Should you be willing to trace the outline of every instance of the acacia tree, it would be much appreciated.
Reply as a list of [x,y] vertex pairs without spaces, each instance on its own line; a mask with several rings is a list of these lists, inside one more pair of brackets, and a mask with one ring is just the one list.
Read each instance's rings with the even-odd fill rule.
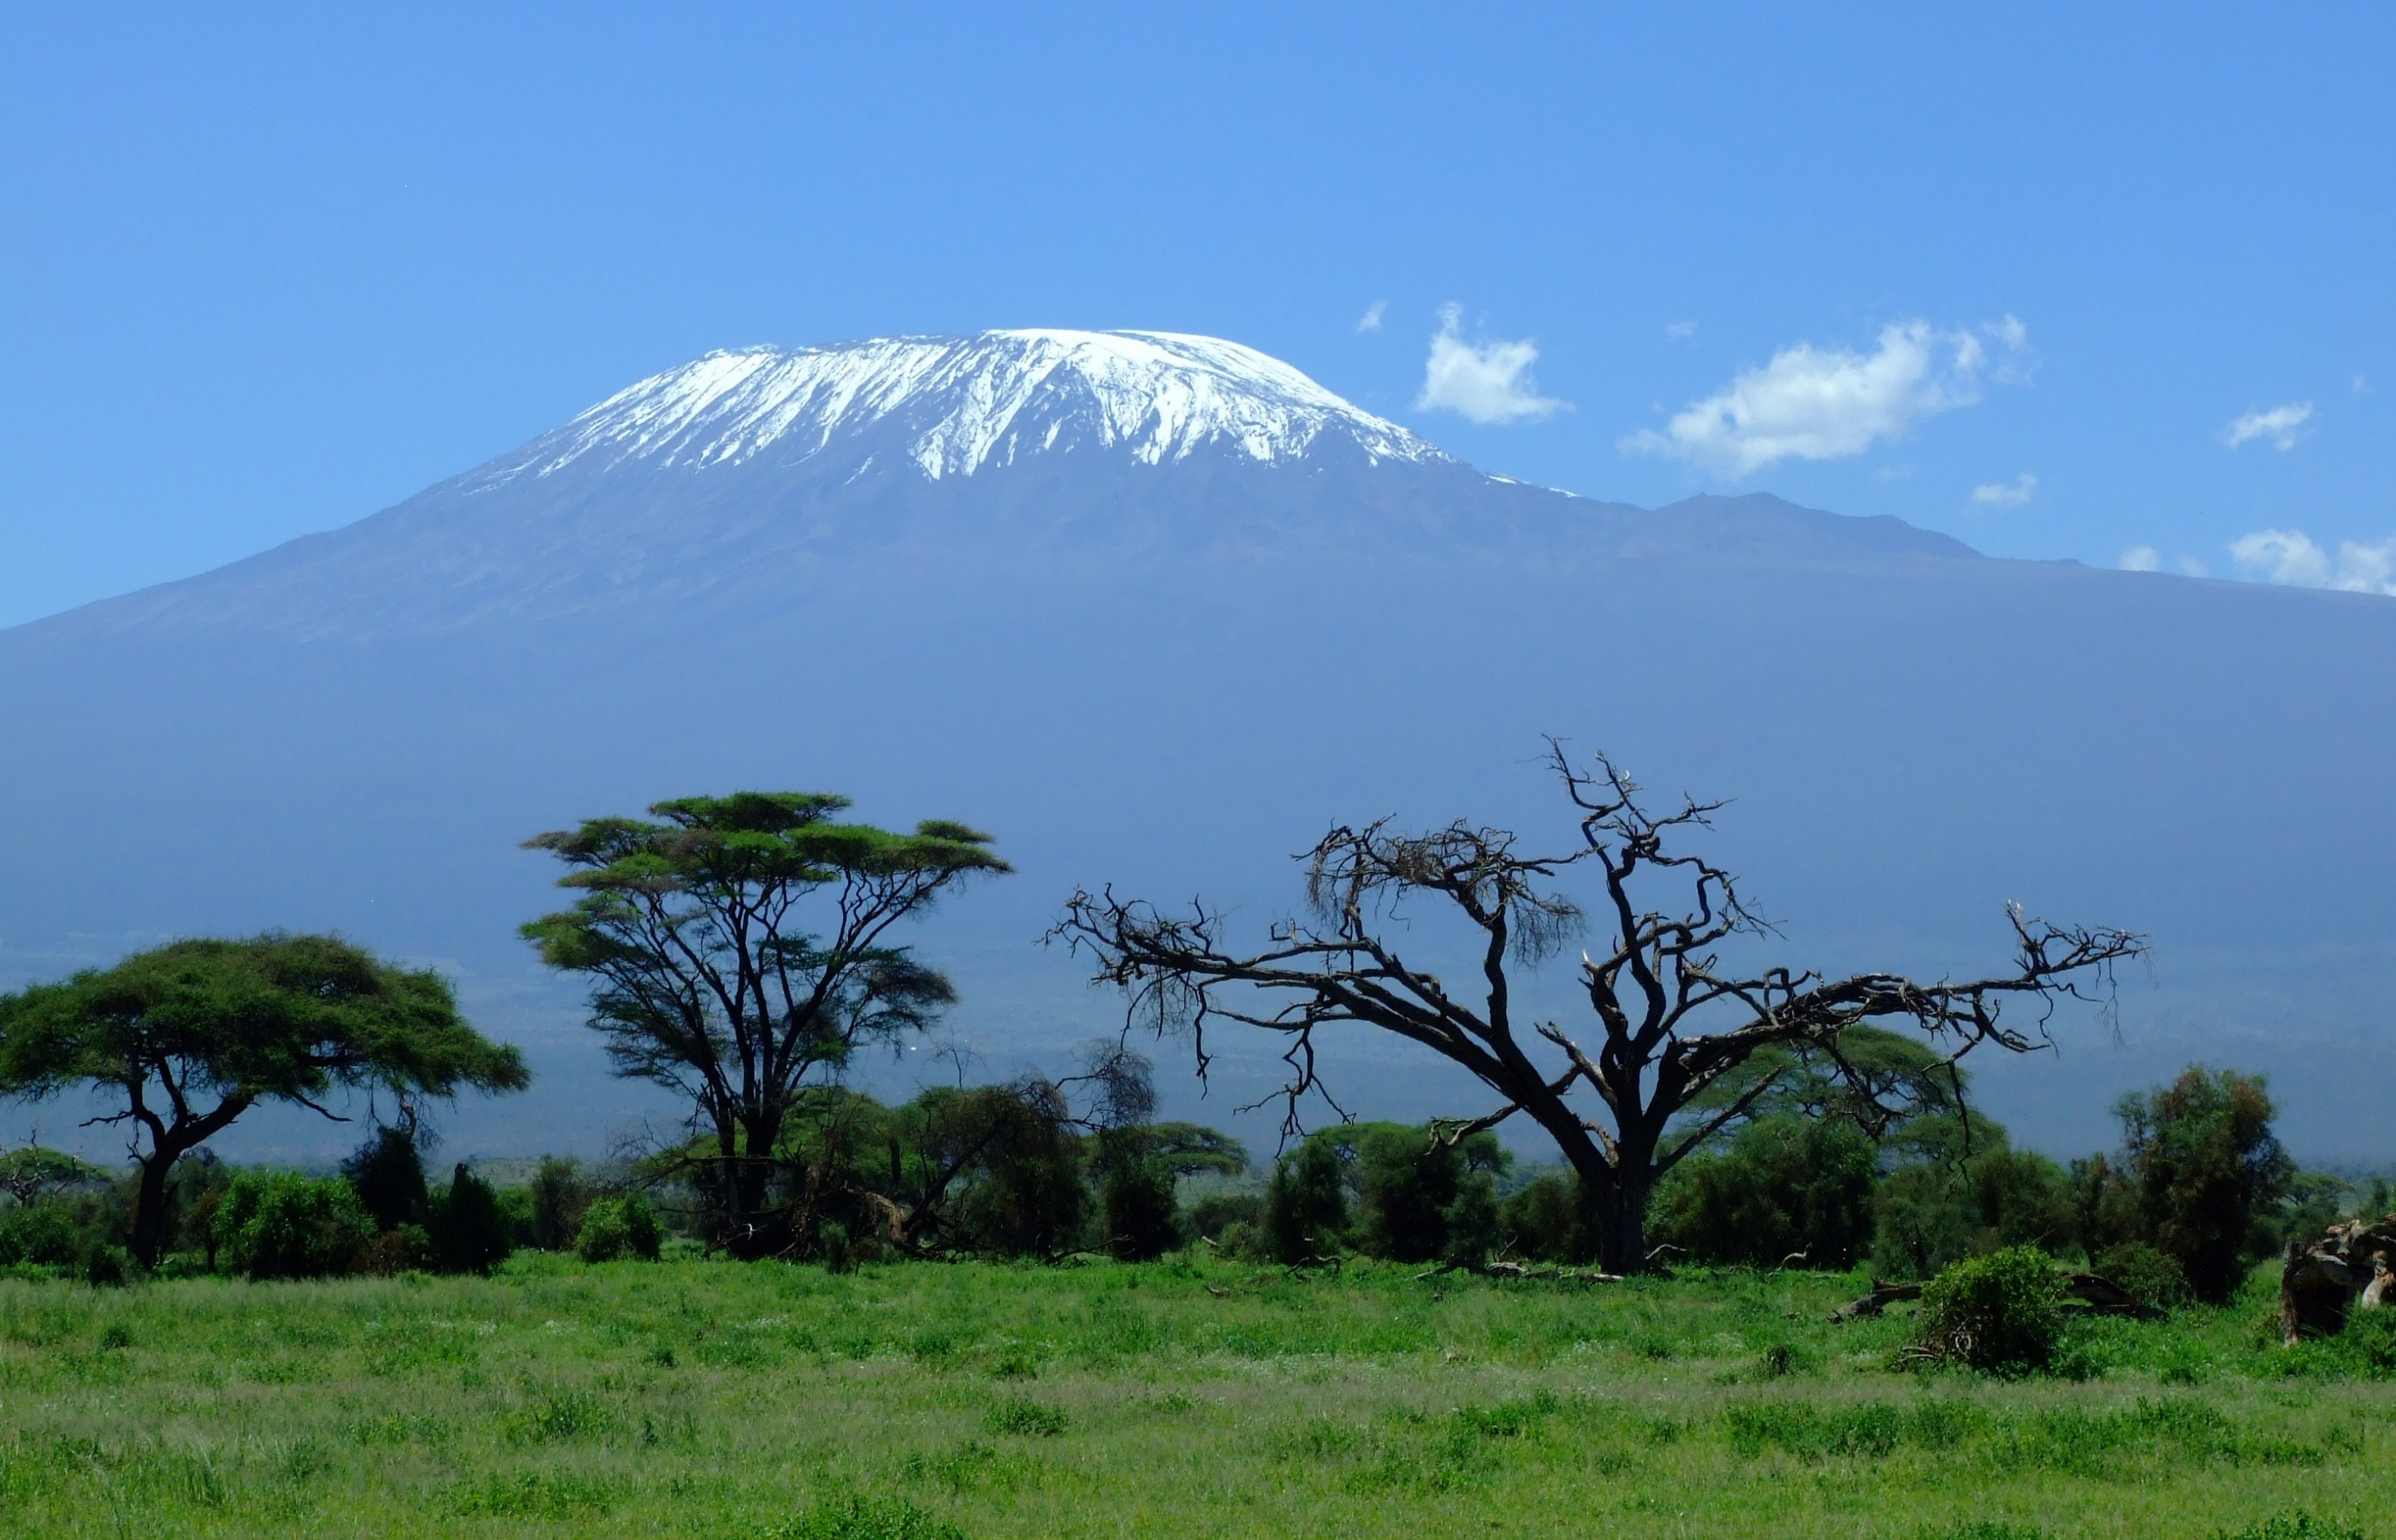
[[832,820],[849,800],[827,793],[747,793],[655,803],[652,821],[604,817],[528,840],[573,868],[559,884],[584,894],[573,907],[521,927],[550,966],[591,976],[591,1026],[602,1034],[618,1075],[652,1081],[690,1098],[694,1125],[713,1135],[712,1173],[701,1179],[715,1207],[719,1239],[739,1255],[765,1255],[789,1242],[770,1198],[778,1139],[806,1091],[834,1076],[859,1047],[924,1031],[955,995],[949,979],[887,939],[894,926],[927,909],[940,893],[973,875],[1011,870],[989,847],[991,837],[956,822],[925,820],[910,835]]
[[517,1049],[488,1042],[460,1018],[448,985],[433,971],[396,968],[334,936],[268,934],[254,938],[182,940],[127,958],[118,964],[0,998],[0,1095],[40,1099],[82,1087],[123,1100],[87,1123],[129,1125],[139,1180],[128,1248],[142,1266],[155,1266],[166,1236],[169,1177],[177,1162],[261,1101],[289,1103],[336,1117],[324,1102],[339,1090],[385,1088],[403,1097],[451,1097],[461,1086],[494,1092],[523,1089],[529,1077]]
[[[2048,925],[2008,907],[2016,950],[2010,971],[1977,979],[1923,983],[1888,972],[1832,978],[1777,966],[1743,970],[1722,963],[1724,944],[1769,935],[1726,870],[1679,846],[1723,804],[1688,802],[1661,816],[1646,809],[1633,782],[1602,754],[1583,772],[1551,743],[1551,762],[1577,815],[1578,844],[1553,855],[1524,854],[1512,833],[1459,822],[1420,836],[1393,832],[1385,822],[1334,829],[1305,856],[1310,919],[1277,922],[1259,950],[1231,949],[1223,915],[1202,905],[1182,915],[1107,893],[1076,892],[1053,935],[1094,957],[1097,979],[1127,991],[1127,1025],[1190,1033],[1203,1077],[1209,1058],[1205,1028],[1217,1018],[1258,1027],[1285,1037],[1286,1133],[1296,1133],[1301,1097],[1327,1094],[1317,1076],[1318,1033],[1351,1026],[1397,1034],[1461,1065],[1502,1101],[1489,1115],[1443,1122],[1443,1137],[1458,1141],[1521,1114],[1539,1124],[1580,1178],[1605,1268],[1626,1273],[1645,1266],[1643,1223],[1656,1180],[1779,1082],[1768,1072],[1725,1105],[1682,1117],[1710,1089],[1767,1048],[1803,1048],[1835,1067],[1868,1122],[1899,1116],[1883,1083],[1842,1055],[1843,1035],[1859,1024],[1897,1019],[1921,1029],[1950,1064],[1984,1042],[2019,1053],[2042,1044],[2053,1005],[2110,983],[2111,964],[2144,949],[2132,934]],[[1384,932],[1404,903],[1434,898],[1478,932],[1478,1001],[1403,957]],[[1599,1032],[1594,1054],[1552,1021],[1521,1021],[1512,1007],[1513,970],[1532,968],[1591,927],[1601,938],[1581,959],[1580,980]],[[1593,918],[1556,885],[1570,871],[1593,868],[1604,889]],[[2001,1016],[2008,999],[2036,1002],[2036,1021],[2025,1029]],[[1648,892],[1677,889],[1677,904],[1651,908]],[[1586,1090],[1602,1105],[1593,1118],[1575,1094]]]

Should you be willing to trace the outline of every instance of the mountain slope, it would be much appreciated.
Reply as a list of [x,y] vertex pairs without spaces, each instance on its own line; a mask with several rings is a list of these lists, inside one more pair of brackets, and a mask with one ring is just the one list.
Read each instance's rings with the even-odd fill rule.
[[[1098,1030],[1111,1008],[1035,937],[1075,883],[1224,902],[1258,924],[1296,901],[1294,852],[1334,819],[1475,817],[1550,845],[1571,833],[1534,762],[1545,733],[1607,747],[1660,791],[1733,797],[1717,845],[1783,928],[1791,962],[1964,972],[2002,962],[2003,902],[2154,934],[2155,968],[2125,980],[2125,1047],[2067,1036],[2071,1063],[1994,1076],[1991,1104],[2029,1136],[2085,1148],[2116,1088],[2200,1055],[2273,1070],[2307,1153],[2368,1148],[2396,1063],[2374,985],[2396,935],[2396,837],[2384,803],[2396,724],[2366,709],[2396,686],[2396,606],[2380,600],[1994,560],[1894,520],[1850,520],[1754,496],[1636,510],[1487,478],[1246,349],[1155,334],[1002,333],[712,357],[645,381],[537,442],[373,517],[205,575],[0,633],[1,744],[0,972],[36,976],[182,932],[322,925],[451,969],[485,1024],[532,1047],[542,1085],[507,1112],[458,1114],[467,1148],[593,1147],[645,1102],[604,1075],[567,991],[533,966],[512,927],[555,900],[527,834],[669,796],[754,785],[842,790],[878,822],[952,816],[993,830],[1019,874],[960,898],[919,936],[965,989],[955,1026],[995,1074]],[[1471,1104],[1454,1084],[1370,1043],[1349,1067],[1366,1107],[1411,1116]],[[1220,1094],[1245,1101],[1271,1061],[1232,1054]],[[342,1131],[262,1125],[251,1137],[313,1150]],[[1577,1008],[1562,971],[1525,996],[1562,1021]]]

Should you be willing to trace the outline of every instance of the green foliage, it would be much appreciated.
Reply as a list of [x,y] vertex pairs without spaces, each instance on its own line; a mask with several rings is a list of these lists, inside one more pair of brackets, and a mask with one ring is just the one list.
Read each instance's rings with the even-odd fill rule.
[[450,1187],[431,1196],[425,1228],[430,1244],[444,1271],[486,1274],[506,1259],[513,1249],[513,1228],[497,1192],[461,1162],[455,1166]]
[[2062,1334],[2062,1281],[2045,1252],[2021,1245],[1950,1264],[1923,1288],[1917,1344],[1936,1360],[2000,1374],[2032,1373],[2048,1367]]
[[1870,1240],[1877,1156],[1869,1140],[1848,1122],[1785,1115],[1748,1123],[1721,1154],[1694,1154],[1666,1176],[1652,1203],[1647,1232],[1653,1241],[1680,1247],[1691,1260],[1706,1264],[1773,1266],[1801,1255],[1805,1265],[1844,1268],[1852,1264]]
[[1501,1206],[1499,1218],[1505,1243],[1518,1255],[1526,1258],[1564,1263],[1584,1263],[1595,1255],[1595,1237],[1589,1219],[1586,1191],[1577,1174],[1566,1170],[1544,1173],[1508,1196]]
[[2015,1245],[2036,1245],[2050,1252],[2063,1249],[2076,1239],[2073,1190],[2069,1175],[2047,1157],[2006,1148],[2003,1131],[1990,1124],[1975,1128],[1976,1153],[1951,1160],[1934,1157],[1901,1165],[1887,1174],[1873,1195],[1872,1266],[1884,1277],[1928,1279],[1954,1261]]
[[1494,1175],[1502,1172],[1510,1159],[1491,1133],[1482,1132],[1453,1142],[1431,1125],[1416,1126],[1383,1122],[1353,1124],[1318,1135],[1352,1152],[1353,1185],[1357,1194],[1355,1241],[1368,1255],[1395,1261],[1479,1260],[1497,1238]]
[[794,1520],[769,1525],[758,1533],[759,1540],[967,1540],[964,1531],[901,1498],[854,1495],[816,1504]]
[[2123,1164],[2126,1180],[2136,1196],[2143,1240],[2179,1262],[2195,1294],[2207,1302],[2226,1299],[2236,1289],[2256,1220],[2289,1191],[2296,1167],[2270,1130],[2274,1110],[2261,1077],[2191,1066],[2168,1086],[2122,1098],[2115,1109],[2123,1125]]
[[575,1160],[544,1154],[527,1186],[528,1210],[522,1243],[538,1250],[561,1251],[577,1246],[586,1210],[595,1196]]
[[29,1146],[0,1153],[0,1193],[20,1205],[30,1204],[71,1189],[101,1186],[109,1182],[109,1174],[69,1153],[36,1146]]
[[1162,1255],[1181,1243],[1176,1178],[1165,1162],[1151,1156],[1125,1154],[1105,1163],[1100,1184],[1099,1213],[1105,1248],[1121,1261],[1145,1261]]
[[255,1280],[295,1279],[337,1276],[356,1270],[376,1236],[375,1223],[348,1182],[337,1179],[313,1179],[292,1172],[251,1171],[234,1176],[213,1219],[220,1265]]
[[168,1182],[175,1163],[261,1100],[314,1106],[337,1091],[379,1085],[405,1095],[447,1096],[462,1087],[519,1090],[529,1079],[518,1051],[481,1038],[459,1016],[448,985],[432,971],[395,968],[335,937],[271,933],[245,940],[182,940],[129,957],[116,965],[0,998],[0,1095],[39,1098],[91,1089],[121,1106],[124,1118],[145,1107],[157,1121],[134,1120],[148,1136],[132,1227],[133,1251],[144,1265],[155,1264],[167,1238]]
[[[741,1255],[778,1252],[796,1239],[782,1232],[776,1157],[809,1091],[824,1085],[859,1047],[922,1032],[955,997],[948,978],[885,941],[890,929],[968,876],[1011,870],[988,848],[989,836],[949,820],[926,820],[912,835],[833,821],[848,801],[830,793],[741,793],[656,803],[650,821],[611,816],[534,837],[526,845],[553,852],[569,869],[560,884],[581,895],[573,906],[521,927],[547,964],[591,980],[589,1026],[601,1034],[617,1074],[651,1081],[693,1098],[696,1122],[712,1131],[714,1166],[699,1179],[711,1199],[719,1235]],[[1018,1212],[1005,1224],[1040,1228],[1049,1215]],[[824,927],[819,935],[800,928],[812,917]]]
[[2143,1242],[2131,1241],[2110,1246],[2092,1258],[2093,1269],[2152,1308],[2168,1309],[2186,1304],[2191,1298],[2187,1275],[2177,1260]]
[[0,1213],[0,1268],[27,1264],[63,1268],[73,1263],[81,1248],[81,1235],[67,1204],[54,1200],[13,1206]]
[[1264,1249],[1271,1259],[1289,1265],[1338,1252],[1348,1227],[1349,1208],[1345,1179],[1338,1147],[1320,1133],[1306,1139],[1277,1162],[1267,1185],[1262,1223]]
[[2224,1529],[2214,1532],[2214,1540],[2365,1540],[2364,1532],[2358,1526],[2331,1520],[2322,1520],[2308,1512],[2297,1510],[2274,1516],[2233,1531]]
[[584,1261],[596,1263],[628,1258],[654,1262],[659,1258],[663,1236],[653,1207],[646,1196],[637,1193],[620,1198],[602,1198],[591,1201],[584,1210],[573,1250]]
[[342,1173],[380,1231],[393,1231],[405,1225],[423,1225],[428,1208],[429,1191],[417,1139],[411,1129],[379,1126],[342,1164]]

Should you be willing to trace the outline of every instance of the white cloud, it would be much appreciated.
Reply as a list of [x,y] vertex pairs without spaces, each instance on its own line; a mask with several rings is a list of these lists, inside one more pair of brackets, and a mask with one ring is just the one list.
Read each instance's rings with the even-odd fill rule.
[[1529,372],[1538,354],[1533,340],[1495,341],[1477,347],[1463,340],[1459,334],[1461,308],[1452,303],[1441,309],[1441,328],[1432,339],[1427,362],[1425,382],[1416,405],[1418,410],[1454,410],[1474,423],[1496,424],[1544,417],[1566,405],[1564,402],[1540,396]]
[[2181,573],[2191,578],[2203,578],[2210,577],[2209,570],[2204,564],[2191,555],[2182,554],[2176,558],[2176,564]]
[[2274,583],[2396,596],[2396,538],[2370,545],[2350,541],[2342,542],[2335,559],[2302,532],[2270,529],[2248,534],[2230,545],[2230,553],[2241,566]]
[[2031,499],[2039,481],[2034,473],[2025,471],[2012,484],[1985,484],[1975,487],[1972,496],[1974,502],[2001,507],[2019,506]]
[[2223,443],[2234,449],[2255,439],[2266,439],[2283,453],[2292,449],[2302,435],[2301,431],[2315,410],[2312,402],[2284,404],[2269,410],[2243,415],[2227,425],[2222,431]]
[[2027,346],[2027,325],[2009,312],[1999,321],[1983,325],[1982,330],[2012,351],[2017,352]]
[[[1969,331],[1941,332],[1918,320],[1886,325],[1870,355],[1802,343],[1781,350],[1764,367],[1741,371],[1724,389],[1672,416],[1663,431],[1645,430],[1618,441],[1622,451],[1663,454],[1697,462],[1738,477],[1790,457],[1818,460],[1856,455],[1884,440],[1898,438],[1918,419],[1977,402],[1987,352],[1978,337]],[[2017,351],[2027,332],[2011,318],[1992,329],[2008,351]]]
[[1684,340],[1694,336],[1698,329],[1698,323],[1693,320],[1684,320],[1668,324],[1664,328],[1665,334],[1669,339],[1676,341]]
[[1373,302],[1356,324],[1355,329],[1359,334],[1381,330],[1390,301],[1383,299]]
[[2123,551],[2119,561],[2119,569],[2135,572],[2156,572],[2160,566],[2160,554],[2152,545],[2141,545]]

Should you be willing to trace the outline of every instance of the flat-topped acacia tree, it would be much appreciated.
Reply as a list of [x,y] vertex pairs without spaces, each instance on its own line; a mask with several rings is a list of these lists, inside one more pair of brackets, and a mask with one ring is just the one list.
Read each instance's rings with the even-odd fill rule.
[[522,1090],[529,1077],[517,1049],[486,1040],[461,1018],[448,986],[435,972],[397,967],[334,936],[271,933],[249,939],[186,939],[134,955],[116,964],[0,998],[0,1095],[40,1099],[82,1088],[123,1103],[89,1121],[129,1125],[139,1179],[128,1249],[144,1267],[156,1265],[166,1236],[168,1180],[175,1163],[260,1102],[283,1102],[335,1116],[323,1103],[338,1091],[385,1088],[405,1098],[449,1097],[464,1087],[491,1092]]
[[[1097,979],[1127,992],[1127,1026],[1190,1033],[1204,1075],[1210,1021],[1243,1022],[1285,1038],[1287,1128],[1295,1132],[1300,1098],[1324,1090],[1317,1077],[1318,1033],[1351,1027],[1391,1033],[1440,1053],[1494,1091],[1503,1105],[1484,1117],[1444,1122],[1444,1136],[1457,1140],[1521,1114],[1538,1123],[1580,1178],[1605,1268],[1631,1273],[1646,1266],[1643,1227],[1649,1195],[1660,1175],[1766,1095],[1780,1073],[1764,1074],[1722,1107],[1692,1106],[1761,1051],[1779,1046],[1822,1056],[1848,1083],[1850,1110],[1893,1118],[1885,1082],[1842,1056],[1842,1035],[1858,1025],[1894,1019],[1919,1029],[1950,1062],[1985,1042],[2017,1053],[2041,1045],[2053,1004],[2109,981],[2111,964],[2144,949],[2127,932],[2051,926],[2008,908],[2016,950],[2009,971],[1979,979],[1923,983],[1888,972],[1829,978],[1783,967],[1725,968],[1718,955],[1724,942],[1771,934],[1746,906],[1730,873],[1677,845],[1723,804],[1689,802],[1660,816],[1645,810],[1635,785],[1602,754],[1585,773],[1551,744],[1551,760],[1577,816],[1578,843],[1554,855],[1524,854],[1512,833],[1459,823],[1418,836],[1393,832],[1384,823],[1334,829],[1305,856],[1310,919],[1278,922],[1257,949],[1230,948],[1224,916],[1203,906],[1182,915],[1107,893],[1076,892],[1053,935],[1095,957]],[[1406,959],[1388,936],[1396,909],[1416,897],[1435,900],[1478,933],[1478,981],[1463,991]],[[1553,1022],[1520,1020],[1513,1006],[1514,969],[1531,968],[1592,930],[1578,973],[1598,1032],[1595,1053]],[[1574,871],[1593,868],[1604,895],[1588,912],[1558,885]],[[2008,999],[2035,1002],[2038,1021],[2025,1030],[2000,1017]],[[1651,909],[1646,893],[1677,890],[1678,903]]]
[[911,835],[832,820],[850,803],[832,793],[746,793],[661,802],[648,809],[654,821],[603,817],[526,841],[573,868],[559,883],[584,895],[570,908],[521,927],[550,966],[591,976],[591,1017],[619,1076],[649,1080],[690,1098],[694,1125],[714,1135],[712,1189],[720,1241],[738,1255],[767,1255],[792,1243],[770,1193],[779,1141],[809,1087],[827,1082],[860,1046],[924,1031],[955,995],[949,979],[889,940],[891,930],[970,876],[1012,870],[990,849],[991,836],[952,821],[925,820]]

